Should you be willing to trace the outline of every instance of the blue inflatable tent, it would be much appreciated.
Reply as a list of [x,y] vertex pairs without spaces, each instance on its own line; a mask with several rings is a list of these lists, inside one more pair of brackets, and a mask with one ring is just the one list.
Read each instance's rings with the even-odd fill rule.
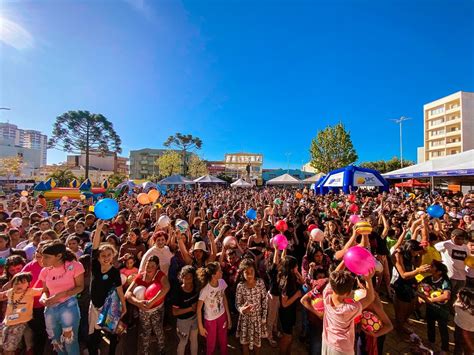
[[389,191],[389,184],[381,175],[378,171],[371,169],[363,168],[351,165],[338,169],[332,171],[325,176],[323,180],[317,183],[315,188],[315,192],[321,194],[326,194],[330,191],[338,192],[341,188],[345,194],[349,194],[351,189],[354,191],[361,187],[378,187],[380,191]]

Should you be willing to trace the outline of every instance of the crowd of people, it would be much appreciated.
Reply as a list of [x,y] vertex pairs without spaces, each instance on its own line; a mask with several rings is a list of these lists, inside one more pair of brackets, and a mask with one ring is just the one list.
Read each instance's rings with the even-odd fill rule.
[[[441,353],[474,354],[474,191],[463,193],[416,191],[410,194],[394,189],[387,193],[367,190],[319,195],[308,189],[201,187],[192,189],[174,189],[159,197],[155,203],[141,204],[136,199],[141,190],[125,191],[116,198],[120,208],[117,215],[107,221],[95,217],[92,198],[73,199],[63,198],[56,208],[41,196],[26,192],[0,196],[0,276],[1,347],[3,354],[42,354],[50,348],[58,354],[99,354],[103,337],[107,339],[109,355],[114,353],[127,332],[137,328],[138,348],[130,350],[138,354],[163,354],[172,333],[177,339],[176,354],[228,354],[228,336],[237,337],[243,354],[261,353],[264,345],[282,354],[291,354],[296,326],[309,354],[383,354],[386,335],[395,331],[401,342],[414,336],[409,317],[423,318],[426,322],[427,349],[441,348]],[[353,274],[345,267],[344,258],[355,245],[369,250],[377,261],[364,275]],[[440,205],[445,213],[441,218],[432,218],[426,211],[430,205]],[[371,226],[361,231],[356,227],[354,215]],[[286,243],[276,243],[274,237],[282,233]],[[454,336],[449,334],[448,324],[455,328]],[[252,208],[256,216],[247,213]]]

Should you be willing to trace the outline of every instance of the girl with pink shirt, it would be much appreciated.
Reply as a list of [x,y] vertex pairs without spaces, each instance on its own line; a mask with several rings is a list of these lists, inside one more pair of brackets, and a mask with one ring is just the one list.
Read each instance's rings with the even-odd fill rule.
[[65,245],[57,241],[53,241],[45,245],[42,251],[44,268],[41,272],[39,278],[43,283],[43,294],[41,301],[45,306],[45,316],[46,330],[54,348],[58,355],[79,355],[78,331],[79,329],[80,313],[76,295],[82,291],[84,287],[84,269],[83,265],[75,260],[74,254],[66,249]]

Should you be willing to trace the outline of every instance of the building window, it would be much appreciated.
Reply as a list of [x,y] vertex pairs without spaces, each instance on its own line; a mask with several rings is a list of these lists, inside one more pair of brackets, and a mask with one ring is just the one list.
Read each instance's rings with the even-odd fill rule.
[[444,107],[439,107],[441,108],[433,109],[430,111],[430,115],[434,115],[439,114],[444,112]]

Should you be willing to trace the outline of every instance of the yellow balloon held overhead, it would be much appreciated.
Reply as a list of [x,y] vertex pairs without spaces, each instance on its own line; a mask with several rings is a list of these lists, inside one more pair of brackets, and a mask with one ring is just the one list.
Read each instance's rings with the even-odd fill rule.
[[355,224],[355,227],[357,234],[370,234],[372,231],[372,227],[370,223],[368,222],[363,221]]
[[89,206],[89,212],[94,212],[94,206]]
[[24,190],[24,191],[21,192],[21,196],[26,197],[28,196],[28,192]]
[[156,207],[161,209],[163,207],[160,203],[156,203],[155,205]]
[[474,270],[474,256],[472,255],[469,256],[468,255],[464,261],[466,266],[470,267],[468,268],[473,268]]

